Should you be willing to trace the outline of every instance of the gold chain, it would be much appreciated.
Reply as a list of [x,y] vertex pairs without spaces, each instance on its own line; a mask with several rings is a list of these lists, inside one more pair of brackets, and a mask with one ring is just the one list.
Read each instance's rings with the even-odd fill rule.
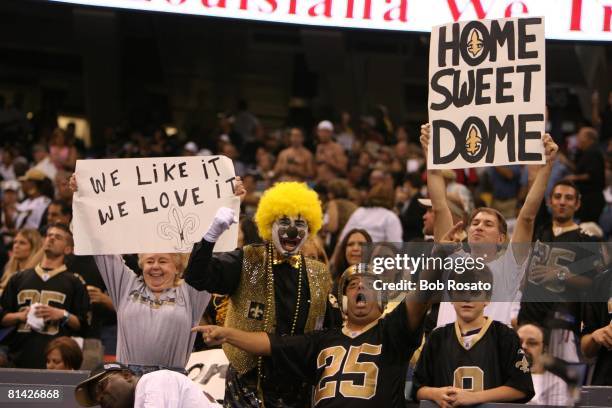
[[[272,266],[273,264],[273,256],[274,248],[271,242],[266,246],[266,260],[267,282],[267,286],[266,303],[264,315],[264,332],[268,333],[270,329],[269,325],[270,319],[271,308],[274,307],[272,300],[274,292],[274,278]],[[291,328],[290,335],[294,335],[299,313],[301,300],[301,285],[303,269],[305,268],[304,262],[300,262],[299,268],[297,288],[297,295],[295,312]],[[260,381],[263,377],[262,374],[262,366],[263,356],[258,356],[258,378]]]
[[[295,328],[297,323],[300,306],[301,296],[301,286],[302,274],[304,262],[300,262],[299,269],[297,287],[297,293],[296,306],[294,314],[294,316],[290,333],[290,335],[294,335],[295,333]],[[300,257],[301,259],[301,254]]]

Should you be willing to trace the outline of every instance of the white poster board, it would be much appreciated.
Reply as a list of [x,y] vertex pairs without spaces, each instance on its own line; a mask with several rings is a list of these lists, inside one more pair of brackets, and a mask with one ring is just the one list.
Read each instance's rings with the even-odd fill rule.
[[227,372],[229,362],[222,349],[212,349],[204,351],[195,352],[190,355],[186,368],[188,372],[188,378],[200,386],[202,390],[218,401],[223,401],[224,397]]
[[[239,212],[239,198],[234,195],[234,169],[232,161],[224,156],[200,156],[196,157],[179,157],[124,159],[78,160],[76,166],[76,177],[78,189],[73,198],[73,230],[75,242],[75,253],[79,255],[106,254],[190,252],[193,244],[200,241],[212,222],[218,208],[224,206],[234,209],[237,219]],[[215,251],[226,251],[236,249],[238,226],[234,224],[220,237],[215,246]]]
[[431,128],[428,158],[428,169],[451,169],[519,164],[537,164],[545,161],[541,136],[545,127],[545,56],[544,21],[542,17],[532,17],[460,22],[434,27],[430,39],[428,112]]

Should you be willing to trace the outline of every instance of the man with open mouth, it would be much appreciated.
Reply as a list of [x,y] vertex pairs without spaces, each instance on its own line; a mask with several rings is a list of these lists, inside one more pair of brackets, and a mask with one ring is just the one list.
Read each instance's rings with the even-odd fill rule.
[[[330,313],[327,301],[331,285],[330,274],[323,263],[301,256],[301,248],[311,234],[315,236],[322,223],[322,210],[317,194],[301,182],[281,182],[265,192],[260,201],[255,216],[255,221],[264,244],[246,246],[242,249],[213,255],[214,244],[221,234],[236,220],[232,210],[223,207],[219,210],[209,230],[201,242],[195,245],[185,275],[186,282],[196,289],[230,296],[230,300],[225,325],[248,332],[262,331],[283,336],[307,333],[322,327],[326,313]],[[273,372],[270,360],[259,357],[226,343],[224,350],[230,363],[227,375],[224,407],[262,407],[265,402],[265,407],[285,407],[308,406],[309,390],[306,384],[291,377],[280,377],[277,371]]]
[[294,336],[280,336],[262,331],[248,332],[229,327],[207,326],[197,326],[194,331],[202,332],[205,342],[210,345],[221,344],[235,346],[256,355],[270,356],[276,369],[287,378],[297,377],[314,386],[312,406],[317,408],[354,407],[358,408],[381,407],[401,408],[405,406],[404,391],[408,362],[412,354],[420,344],[422,323],[427,306],[422,295],[405,300],[392,311],[384,316],[385,302],[384,293],[374,289],[374,281],[380,279],[367,264],[358,264],[348,267],[340,279],[338,293],[347,318],[343,327]]

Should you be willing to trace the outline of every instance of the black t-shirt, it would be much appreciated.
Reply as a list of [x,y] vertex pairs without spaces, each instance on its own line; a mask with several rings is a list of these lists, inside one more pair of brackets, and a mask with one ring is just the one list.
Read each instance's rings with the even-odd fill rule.
[[[596,330],[606,326],[610,324],[612,320],[612,302],[599,302],[597,303],[585,303],[583,309],[583,325],[582,335],[590,334]],[[592,378],[591,385],[604,385],[608,386],[612,385],[612,351],[605,348],[601,347],[598,353],[594,371]]]
[[479,391],[491,389],[501,386],[509,386],[525,393],[526,397],[518,402],[527,402],[535,395],[528,361],[521,347],[519,338],[514,331],[498,321],[488,320],[480,333],[471,339],[470,348],[466,347],[456,322],[436,329],[431,333],[424,346],[413,377],[413,398],[422,386],[436,387],[452,386],[459,388]]
[[580,327],[581,306],[579,302],[584,298],[584,292],[590,293],[589,289],[574,288],[570,285],[555,278],[546,282],[537,283],[530,279],[531,270],[535,265],[556,266],[565,267],[570,275],[578,275],[591,280],[597,275],[597,267],[602,260],[596,244],[599,240],[576,229],[554,236],[551,225],[547,225],[538,231],[535,236],[536,241],[526,271],[527,280],[525,286],[518,318],[518,324],[534,323],[547,328],[560,328],[572,330],[578,334]]
[[421,335],[420,331],[411,331],[408,325],[408,318],[405,304],[401,303],[390,313],[372,324],[370,328],[353,338],[349,336],[345,329],[339,328],[309,333],[301,336],[270,336],[272,351],[272,358],[275,369],[287,376],[294,376],[315,386],[312,401],[314,407],[369,407],[373,406],[399,408],[405,406],[404,389],[409,359],[420,343]]
[[62,272],[51,271],[48,276],[40,276],[34,269],[27,269],[19,272],[10,279],[2,295],[1,301],[2,309],[1,317],[8,313],[17,312],[34,303],[40,303],[66,310],[78,318],[81,325],[81,330],[75,332],[66,325],[62,326],[57,322],[48,322],[40,332],[33,331],[26,323],[19,324],[16,330],[4,341],[9,347],[9,355],[18,368],[45,368],[44,348],[54,337],[80,335],[87,330],[87,317],[89,310],[89,298],[83,281],[79,276],[66,270]]
[[[93,256],[78,256],[72,255],[66,257],[66,265],[72,272],[78,274],[84,281],[87,286],[94,286],[98,288],[104,293],[108,294],[107,289],[102,278],[95,262]],[[88,331],[84,334],[86,338],[94,338],[99,339],[102,326],[116,325],[116,312],[98,303],[92,303],[91,308],[92,316]]]

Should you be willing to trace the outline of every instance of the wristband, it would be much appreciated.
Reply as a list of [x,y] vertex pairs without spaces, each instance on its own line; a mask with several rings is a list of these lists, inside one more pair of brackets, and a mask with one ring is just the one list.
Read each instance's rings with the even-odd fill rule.
[[61,320],[60,321],[60,326],[62,327],[66,325],[69,320],[69,319],[71,315],[68,311],[64,310],[64,314]]

